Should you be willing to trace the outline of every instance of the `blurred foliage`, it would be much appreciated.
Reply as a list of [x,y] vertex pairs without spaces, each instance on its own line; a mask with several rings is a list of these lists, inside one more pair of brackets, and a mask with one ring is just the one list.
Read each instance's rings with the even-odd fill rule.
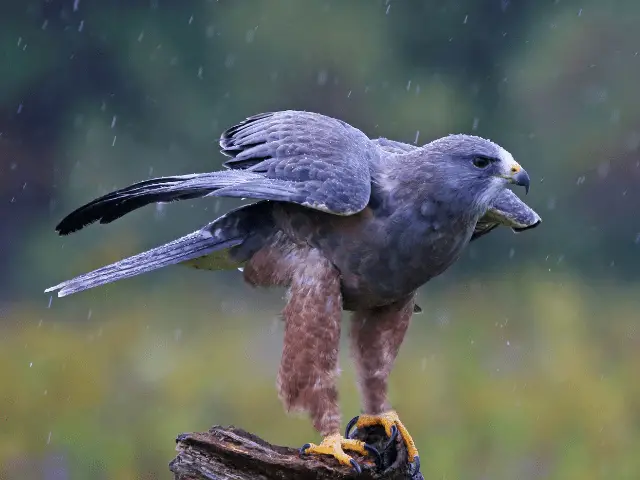
[[[416,317],[392,375],[391,398],[420,446],[425,478],[502,479],[634,478],[640,477],[640,389],[636,368],[640,361],[638,274],[640,267],[640,126],[638,1],[476,1],[464,0],[339,2],[334,1],[110,1],[60,0],[12,2],[0,0],[0,223],[0,381],[0,479],[169,478],[167,463],[173,456],[172,438],[180,432],[206,429],[213,423],[240,425],[273,442],[294,445],[317,439],[308,421],[285,416],[273,386],[280,352],[282,292],[250,290],[235,272],[208,273],[174,267],[58,301],[40,293],[49,285],[192,231],[238,203],[229,199],[191,201],[135,212],[109,226],[95,226],[65,239],[57,237],[52,228],[65,213],[98,195],[146,177],[219,169],[218,135],[225,128],[253,113],[290,108],[313,110],[344,119],[371,135],[419,143],[456,131],[488,136],[512,151],[536,181],[526,201],[544,217],[541,228],[515,236],[505,229],[476,242],[450,271],[420,291],[424,313]],[[359,411],[353,373],[345,347],[340,391],[345,421]]]

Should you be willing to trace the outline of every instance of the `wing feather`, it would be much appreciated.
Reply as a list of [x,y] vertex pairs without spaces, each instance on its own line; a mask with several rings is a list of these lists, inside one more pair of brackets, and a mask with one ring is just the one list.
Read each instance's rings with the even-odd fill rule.
[[[338,215],[349,215],[359,212],[368,204],[371,191],[371,166],[379,161],[381,151],[364,133],[342,121],[312,112],[292,111],[283,111],[253,116],[225,131],[221,136],[220,143],[222,153],[232,158],[223,164],[228,168],[245,170],[261,174],[270,179],[282,181],[285,189],[293,189],[296,193],[290,195],[289,201]],[[247,185],[229,188],[225,192],[235,192]]]

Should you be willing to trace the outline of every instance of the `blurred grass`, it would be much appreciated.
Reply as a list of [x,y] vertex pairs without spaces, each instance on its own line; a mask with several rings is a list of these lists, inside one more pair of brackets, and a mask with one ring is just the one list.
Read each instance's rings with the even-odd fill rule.
[[[416,316],[391,378],[391,398],[420,447],[425,478],[559,479],[574,478],[638,478],[640,390],[636,368],[640,361],[637,286],[620,287],[587,284],[539,273],[510,278],[497,278],[456,288],[426,289],[420,303],[426,313]],[[174,456],[173,438],[180,432],[205,430],[213,424],[234,424],[248,429],[275,443],[297,445],[318,438],[307,420],[285,415],[274,388],[282,331],[275,294],[265,294],[271,302],[247,315],[207,313],[214,302],[203,293],[157,288],[142,296],[145,306],[133,300],[109,311],[108,318],[94,313],[88,320],[72,318],[59,300],[43,311],[17,306],[6,319],[0,346],[1,395],[0,478],[25,478],[25,468],[19,461],[26,451],[40,465],[59,454],[71,478],[168,478],[167,462]],[[342,350],[341,401],[345,422],[360,410],[346,343]],[[105,308],[110,299],[92,300],[96,311]],[[115,298],[125,294],[126,286],[114,292]]]

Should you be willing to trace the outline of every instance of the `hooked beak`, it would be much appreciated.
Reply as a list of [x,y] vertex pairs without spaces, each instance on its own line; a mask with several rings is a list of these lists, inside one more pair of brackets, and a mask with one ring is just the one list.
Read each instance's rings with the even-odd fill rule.
[[528,194],[529,189],[530,185],[530,178],[528,174],[520,165],[516,163],[510,169],[509,174],[504,176],[510,183],[521,186],[525,187],[525,194]]

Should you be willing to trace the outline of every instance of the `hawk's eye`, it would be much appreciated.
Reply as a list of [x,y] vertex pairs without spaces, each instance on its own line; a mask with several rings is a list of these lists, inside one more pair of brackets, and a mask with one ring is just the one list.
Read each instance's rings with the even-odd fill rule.
[[492,163],[493,159],[483,156],[475,156],[473,159],[473,164],[475,167],[483,169],[487,167]]

